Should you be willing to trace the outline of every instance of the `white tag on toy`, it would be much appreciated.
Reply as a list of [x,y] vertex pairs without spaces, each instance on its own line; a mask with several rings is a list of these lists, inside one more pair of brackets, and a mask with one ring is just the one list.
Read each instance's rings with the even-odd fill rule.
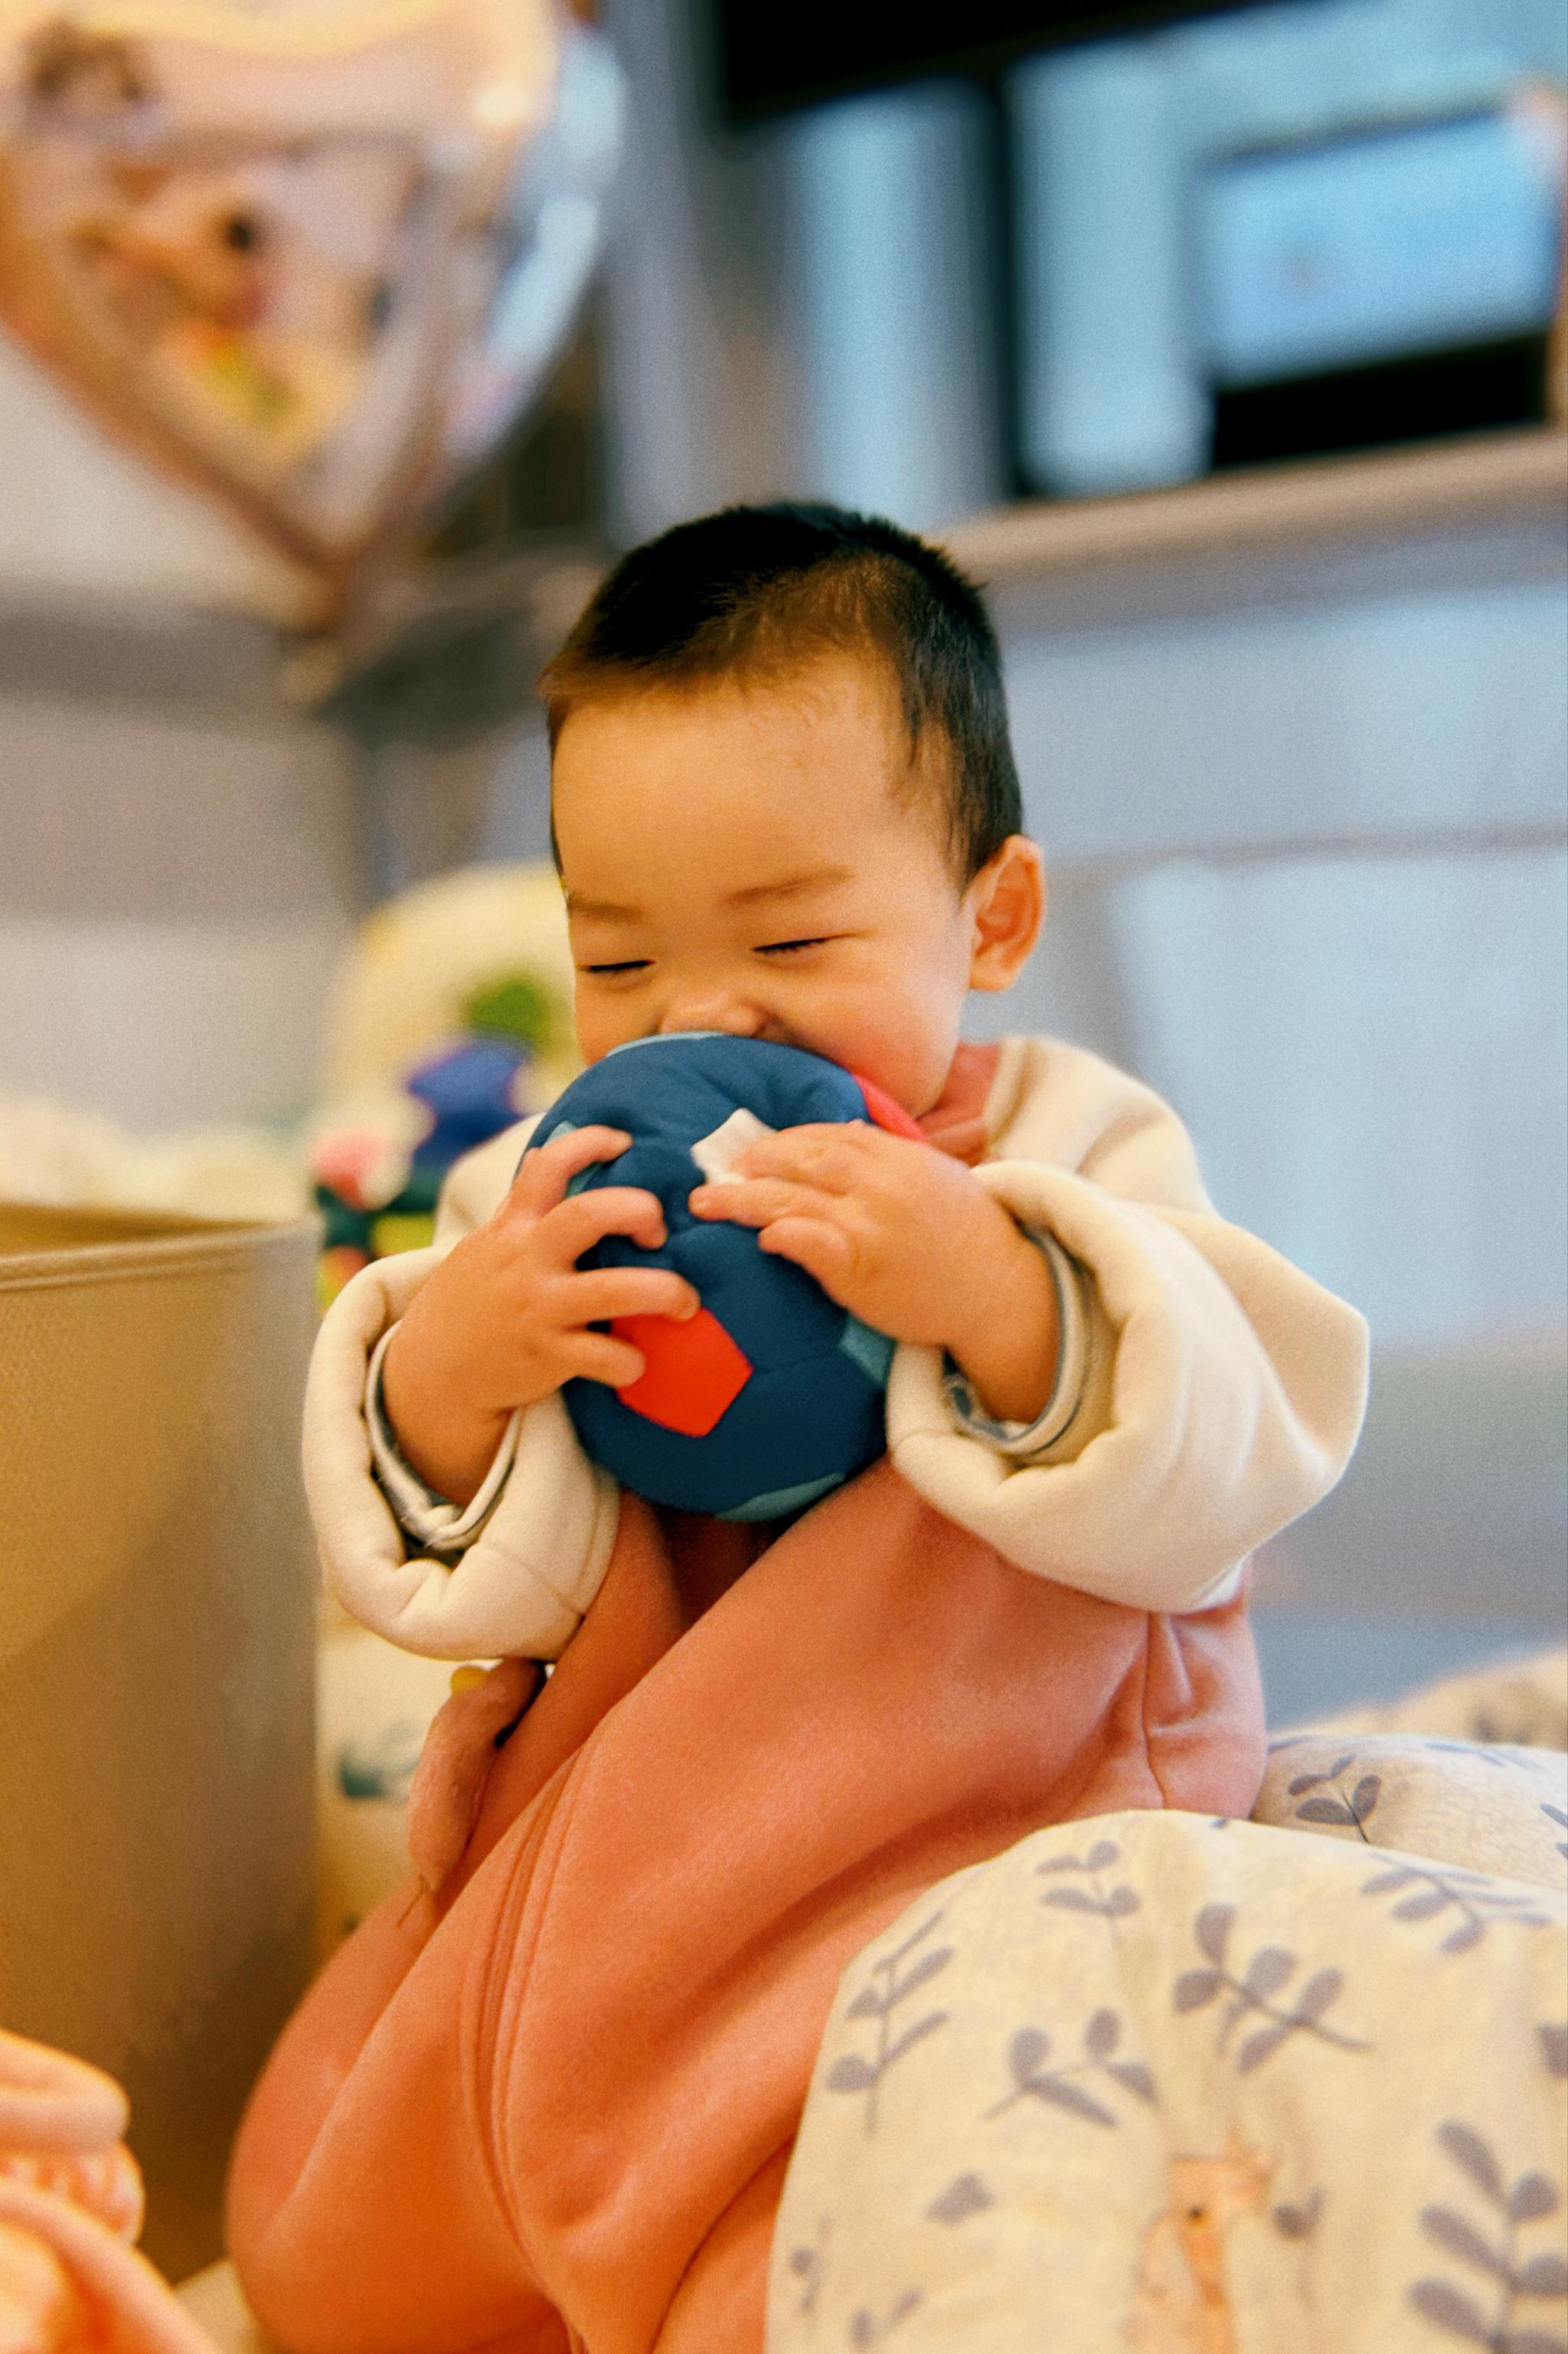
[[692,1145],[690,1154],[708,1182],[715,1183],[745,1182],[737,1175],[736,1165],[750,1147],[762,1139],[778,1133],[748,1109],[741,1106],[730,1114],[719,1127]]

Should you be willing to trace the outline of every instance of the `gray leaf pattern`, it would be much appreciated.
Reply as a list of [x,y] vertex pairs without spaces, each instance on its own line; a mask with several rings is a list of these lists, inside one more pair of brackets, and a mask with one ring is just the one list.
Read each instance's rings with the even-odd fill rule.
[[[1510,2168],[1475,2124],[1450,2115],[1435,2131],[1453,2177],[1414,2219],[1425,2248],[1404,2291],[1408,2312],[1437,2338],[1503,2354],[1568,2354],[1547,2306],[1568,2297],[1568,2260],[1547,2240],[1561,2233],[1564,2190],[1543,2171]],[[1212,2013],[1208,2029],[1195,2031],[1245,2080],[1298,2039],[1353,2055],[1372,2050],[1355,2028],[1357,1975],[1301,1952],[1300,1915],[1256,1916],[1246,1903],[1207,1902],[1192,1916],[1192,1963],[1166,1980],[1176,2014]],[[1074,2020],[1021,2024],[1006,2041],[986,2123],[1025,2105],[1056,2119],[1058,2137],[1077,2147],[1111,2143],[1140,2105],[1159,2107],[1155,2076],[1134,2052],[1139,2009],[1114,2007],[1115,1978],[1101,1982],[1113,1999],[1088,2003]],[[885,2080],[909,2052],[951,2025],[938,1982],[955,1957],[955,1945],[938,1936],[944,1914],[934,1909],[894,1951],[875,1961],[842,2015],[862,2031],[859,2049],[840,2053],[824,2081],[828,2091],[863,2102],[865,2135],[875,2135]],[[1351,1880],[1404,1930],[1425,1931],[1419,1949],[1450,1957],[1472,1951],[1498,1923],[1543,1924],[1542,1898],[1478,1872],[1384,1850]],[[1147,1874],[1127,1862],[1116,1838],[1084,1835],[1077,1848],[1033,1861],[1038,1903],[1061,1914],[1117,1925],[1151,1901]],[[1301,1772],[1289,1784],[1297,1819],[1330,1825],[1364,1846],[1385,1787],[1347,1744],[1321,1772]],[[877,2283],[844,2281],[842,2261],[834,2268],[855,2309],[832,2306],[847,2349],[895,2350],[906,2324],[931,2293],[911,2284],[890,2300],[880,2267]],[[941,2235],[958,2234],[1009,2195],[991,2164],[927,2178],[922,2215]],[[1265,2221],[1293,2253],[1305,2313],[1311,2310],[1326,2193],[1319,2184],[1264,2208]],[[790,2247],[785,2260],[800,2314],[821,2324],[826,2221],[816,2246]],[[1568,2079],[1568,2020],[1546,2020],[1526,2028],[1548,2073]],[[1542,1801],[1542,1812],[1568,1831],[1568,1815]],[[1306,1744],[1305,1734],[1272,1745],[1277,1750]]]
[[1297,1999],[1297,2012],[1308,2020],[1318,2019],[1336,1999],[1343,1985],[1343,1974],[1336,1968],[1329,1967],[1315,1973],[1301,1988]]
[[1101,1887],[1099,1875],[1119,1863],[1121,1851],[1115,1841],[1104,1838],[1094,1842],[1085,1856],[1071,1854],[1050,1857],[1034,1867],[1037,1876],[1053,1878],[1070,1873],[1083,1873],[1092,1882],[1091,1889],[1061,1884],[1046,1890],[1039,1899],[1043,1905],[1055,1909],[1093,1914],[1109,1921],[1114,1935],[1118,1935],[1117,1923],[1140,1909],[1140,1899],[1131,1885],[1122,1881],[1107,1891]]
[[1260,1948],[1248,1965],[1243,1981],[1249,1993],[1259,1999],[1266,1999],[1280,1990],[1293,1974],[1296,1967],[1295,1958],[1287,1949],[1276,1946]]
[[1097,1914],[1102,1908],[1095,1896],[1086,1890],[1069,1886],[1065,1886],[1048,1891],[1040,1900],[1044,1904],[1061,1909]]
[[1122,2022],[1117,2012],[1104,2006],[1094,2012],[1083,2030],[1079,2057],[1051,2063],[1053,2038],[1037,2026],[1026,2025],[1014,2031],[1006,2050],[1006,2066],[1013,2088],[985,2112],[986,2120],[1001,2115],[1026,2097],[1054,2106],[1102,2127],[1114,2127],[1121,2122],[1115,2112],[1076,2080],[1089,2073],[1107,2080],[1149,2105],[1157,2102],[1153,2073],[1141,2062],[1113,2058],[1121,2042]]
[[895,1999],[901,2001],[945,1967],[953,1956],[949,1946],[931,1950],[918,1960],[897,1984]]
[[1555,2188],[1544,2175],[1538,2172],[1531,2172],[1522,2177],[1514,2186],[1508,2198],[1507,2211],[1510,2220],[1518,2222],[1541,2220],[1555,2212],[1559,2200]]
[[1196,1917],[1193,1933],[1195,1941],[1201,1952],[1216,1966],[1223,1966],[1231,1928],[1234,1919],[1235,1908],[1228,1904],[1214,1903],[1205,1905]]
[[1409,2295],[1411,2305],[1425,2317],[1453,2335],[1483,2347],[1491,2346],[1491,2335],[1474,2300],[1440,2280],[1425,2278],[1411,2288]]
[[1237,2053],[1236,2063],[1238,2074],[1247,2074],[1269,2058],[1287,2040],[1292,2029],[1288,2022],[1281,2022],[1261,2029],[1243,2040]]
[[1225,2053],[1237,2025],[1250,2015],[1257,2022],[1236,2051],[1237,2073],[1251,2073],[1297,2033],[1307,2032],[1342,2050],[1360,2052],[1371,2049],[1364,2040],[1325,2023],[1325,2017],[1342,1991],[1343,1977],[1337,1969],[1325,1969],[1308,1978],[1289,2008],[1279,2008],[1271,1998],[1282,1992],[1298,1967],[1298,1956],[1283,1946],[1262,1946],[1238,1978],[1224,1963],[1234,1917],[1234,1907],[1213,1904],[1203,1907],[1193,1921],[1193,1938],[1212,1967],[1182,1973],[1174,1983],[1173,2009],[1180,2015],[1205,2008],[1224,1992],[1230,1994],[1216,2041],[1216,2052]]
[[1536,2256],[1523,2264],[1517,2276],[1517,2285],[1520,2293],[1529,2296],[1560,2300],[1568,2296],[1568,2261],[1554,2251]]
[[1449,2120],[1439,2128],[1437,2137],[1442,2147],[1489,2200],[1498,2204],[1503,2198],[1502,2178],[1495,2157],[1479,2134],[1463,2122]]
[[1085,2031],[1085,2046],[1087,2052],[1097,2060],[1107,2060],[1114,2052],[1120,2037],[1120,2021],[1116,2012],[1108,2009],[1100,2009],[1091,2018]]
[[1494,1747],[1481,1741],[1428,1735],[1424,1738],[1422,1745],[1433,1753],[1459,1755],[1505,1772],[1509,1770],[1510,1759],[1499,1755]]
[[1216,1967],[1192,1971],[1183,1974],[1176,1983],[1173,1998],[1173,2007],[1179,2014],[1203,2007],[1213,1998],[1224,1982],[1224,1972]]
[[1463,2217],[1442,2206],[1431,2205],[1421,2211],[1420,2223],[1427,2235],[1462,2260],[1506,2281],[1510,2271],[1506,2254],[1498,2251]]
[[900,1967],[941,1924],[941,1912],[932,1914],[893,1952],[873,1965],[871,1984],[859,1991],[844,2015],[856,2021],[875,2019],[876,2041],[872,2054],[847,2052],[835,2062],[825,2080],[828,2091],[865,2097],[864,2126],[868,2137],[877,2130],[881,2088],[885,2075],[907,2052],[948,2023],[945,2009],[927,2012],[894,2035],[893,2016],[908,1999],[945,1969],[954,1957],[952,1946],[929,1947],[900,1974]]
[[1040,2030],[1027,2027],[1017,2031],[1010,2041],[1006,2061],[1014,2089],[986,2113],[989,2119],[1001,2115],[1026,2096],[1065,2109],[1102,2126],[1115,2126],[1115,2115],[1073,2082],[1066,2072],[1048,2068],[1052,2040]]
[[790,2250],[787,2260],[789,2274],[800,2286],[795,2312],[807,2319],[815,2317],[825,2275],[827,2243],[832,2230],[831,2219],[824,2216],[819,2219],[814,2244],[797,2244]]
[[1008,2067],[1017,2084],[1025,2085],[1040,2073],[1048,2058],[1051,2047],[1051,2039],[1040,2030],[1026,2026],[1018,2031],[1012,2039],[1008,2051]]
[[1023,2088],[1039,2098],[1099,2126],[1114,2126],[1118,2122],[1114,2115],[1091,2094],[1062,2075],[1047,2075],[1037,2079]]
[[1356,1753],[1351,1749],[1341,1754],[1327,1769],[1297,1775],[1287,1785],[1288,1796],[1302,1801],[1294,1810],[1296,1819],[1317,1826],[1352,1829],[1364,1842],[1371,1844],[1365,1826],[1375,1811],[1382,1793],[1382,1777],[1375,1772],[1361,1773],[1350,1791],[1343,1787],[1343,1779],[1356,1765]]
[[976,2213],[985,2211],[996,2203],[980,2175],[971,2171],[958,2177],[925,2211],[930,2218],[948,2225],[956,2225]]
[[1354,1761],[1354,1751],[1344,1752],[1329,1768],[1295,1776],[1287,1786],[1287,1794],[1296,1797],[1326,1784],[1335,1782]]
[[1563,2339],[1532,2326],[1515,2327],[1518,2304],[1568,2296],[1568,2264],[1554,2249],[1531,2254],[1520,2248],[1520,2231],[1557,2215],[1563,2195],[1543,2173],[1528,2170],[1510,2186],[1496,2151],[1478,2129],[1462,2119],[1447,2119],[1437,2129],[1437,2144],[1490,2212],[1486,2228],[1450,2206],[1435,2203],[1424,2208],[1418,2220],[1424,2234],[1445,2253],[1483,2277],[1486,2286],[1432,2275],[1414,2283],[1406,2293],[1412,2307],[1448,2336],[1505,2354],[1566,2354]]
[[880,2062],[879,2074],[904,2055],[919,2041],[946,2024],[947,2014],[939,2012],[927,2015],[914,2023],[889,2044]]
[[1539,1902],[1527,1892],[1488,1881],[1484,1875],[1457,1868],[1425,1864],[1411,1859],[1381,1870],[1361,1885],[1363,1896],[1398,1895],[1390,1916],[1404,1925],[1420,1925],[1452,1912],[1459,1917],[1436,1948],[1440,1955],[1456,1956],[1474,1948],[1493,1923],[1507,1920],[1529,1926],[1546,1926],[1550,1916],[1539,1910]]
[[1272,2219],[1280,2235],[1290,2241],[1305,2241],[1311,2236],[1320,2217],[1324,2202],[1324,2193],[1320,2187],[1315,2187],[1303,2201],[1294,2204],[1281,2202],[1272,2210]]
[[860,2307],[850,2317],[847,2343],[857,2353],[882,2346],[896,2328],[917,2310],[922,2301],[920,2291],[911,2288],[902,2293],[879,2318],[867,2307]]
[[1438,1912],[1446,1909],[1451,1900],[1446,1891],[1440,1888],[1434,1890],[1429,1889],[1404,1900],[1393,1908],[1393,1917],[1403,1922],[1420,1922],[1432,1917]]

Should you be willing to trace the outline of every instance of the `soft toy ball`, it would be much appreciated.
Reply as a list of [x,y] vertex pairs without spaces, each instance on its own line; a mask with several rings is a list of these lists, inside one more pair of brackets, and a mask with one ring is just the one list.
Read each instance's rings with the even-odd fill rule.
[[701,1033],[648,1037],[615,1050],[572,1082],[537,1125],[530,1150],[576,1129],[601,1124],[625,1130],[634,1140],[620,1157],[580,1173],[570,1190],[626,1185],[652,1191],[662,1204],[669,1238],[653,1252],[612,1235],[583,1257],[582,1267],[672,1267],[695,1288],[703,1307],[688,1322],[646,1315],[617,1320],[609,1329],[633,1341],[647,1360],[643,1376],[621,1391],[580,1379],[565,1385],[566,1405],[584,1449],[627,1487],[658,1503],[745,1522],[793,1515],[866,1466],[885,1449],[884,1394],[894,1343],[839,1307],[803,1269],[761,1250],[753,1229],[694,1218],[687,1197],[705,1178],[719,1179],[764,1132],[811,1123],[864,1120],[918,1139],[916,1124],[882,1091],[813,1054],[779,1044]]

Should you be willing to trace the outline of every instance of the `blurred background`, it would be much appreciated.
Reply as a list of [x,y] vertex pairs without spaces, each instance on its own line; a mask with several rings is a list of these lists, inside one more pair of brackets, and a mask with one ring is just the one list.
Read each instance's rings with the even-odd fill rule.
[[[397,472],[382,414],[361,401],[350,483],[249,474],[213,427],[130,380],[159,334],[160,366],[188,349],[126,307],[127,241],[113,246],[115,326],[49,337],[23,246],[32,189],[61,186],[86,107],[152,107],[123,58],[79,53],[69,11],[16,8],[0,262],[0,1193],[277,1214],[310,1197],[303,1147],[343,1075],[327,1068],[360,926],[376,908],[450,870],[547,855],[546,756],[532,680],[613,549],[726,500],[819,494],[935,533],[988,587],[1004,641],[1020,769],[1054,892],[1047,945],[1013,998],[976,1006],[976,1025],[1054,1029],[1132,1067],[1172,1099],[1194,1131],[1217,1204],[1368,1312],[1378,1357],[1368,1443],[1342,1493],[1271,1550],[1259,1585],[1270,1702],[1279,1717],[1542,1639],[1564,1612],[1564,1317],[1568,1305],[1568,688],[1562,277],[1567,22],[1559,0],[1298,0],[1288,5],[806,5],[764,13],[740,0],[605,0],[531,157],[530,253],[556,255],[500,388],[484,384],[450,430],[436,481]],[[207,345],[259,416],[293,388],[236,341]],[[224,213],[226,267],[252,260],[267,214]],[[443,266],[408,240],[394,322]],[[143,206],[147,183],[121,159],[117,202]],[[72,268],[105,268],[77,214]]]

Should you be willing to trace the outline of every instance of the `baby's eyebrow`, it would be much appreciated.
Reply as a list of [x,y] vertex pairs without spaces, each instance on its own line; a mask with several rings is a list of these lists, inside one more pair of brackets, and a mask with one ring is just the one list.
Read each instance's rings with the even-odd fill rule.
[[575,916],[639,920],[642,912],[637,907],[616,903],[596,901],[567,892],[564,895],[568,912]]
[[853,871],[843,866],[827,866],[806,871],[771,882],[744,887],[726,896],[724,905],[731,907],[754,904],[763,901],[795,897],[814,890],[853,880]]

